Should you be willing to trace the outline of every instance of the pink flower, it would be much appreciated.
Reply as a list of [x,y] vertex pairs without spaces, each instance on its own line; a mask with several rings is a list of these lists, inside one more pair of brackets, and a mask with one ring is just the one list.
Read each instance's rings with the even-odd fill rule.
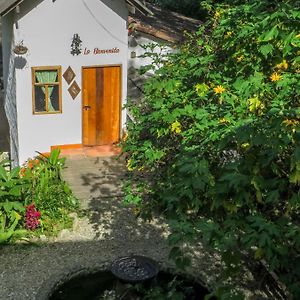
[[40,220],[41,214],[40,212],[36,210],[35,204],[33,202],[33,204],[26,206],[25,221],[25,225],[26,229],[31,230],[35,230],[40,224]]

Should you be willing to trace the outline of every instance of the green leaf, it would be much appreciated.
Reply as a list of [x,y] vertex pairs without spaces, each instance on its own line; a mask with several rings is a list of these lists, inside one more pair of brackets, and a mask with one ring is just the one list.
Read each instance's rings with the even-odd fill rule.
[[183,257],[179,257],[175,259],[176,267],[181,270],[185,270],[187,268],[191,265],[191,261],[188,257],[182,256]]
[[178,257],[182,257],[183,255],[183,253],[181,249],[179,248],[181,247],[173,247],[170,252],[169,254],[169,258],[172,259],[177,259]]
[[289,177],[291,183],[296,184],[300,184],[300,161],[297,161],[295,165],[294,169],[291,173]]
[[278,26],[279,25],[275,25],[272,29],[266,32],[259,36],[259,41],[263,42],[267,42],[270,41],[278,36],[279,32],[277,28]]
[[264,255],[264,251],[260,248],[257,248],[257,251],[256,249],[254,257],[257,261],[258,260],[262,259]]
[[262,45],[259,49],[259,50],[265,57],[265,58],[269,57],[267,56],[272,53],[274,49],[273,45],[271,44],[265,44],[267,45]]
[[2,166],[0,164],[0,180],[3,179],[1,180],[7,181],[8,177],[8,173],[6,169]]

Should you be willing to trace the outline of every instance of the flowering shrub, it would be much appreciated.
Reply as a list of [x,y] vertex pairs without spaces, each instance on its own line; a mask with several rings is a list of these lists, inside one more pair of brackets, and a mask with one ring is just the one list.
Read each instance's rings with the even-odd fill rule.
[[170,243],[175,246],[170,255],[176,260],[177,265],[183,267],[189,263],[184,256],[183,242],[199,238],[220,252],[231,276],[237,276],[242,251],[254,260],[265,260],[269,269],[275,271],[297,300],[300,295],[300,229],[299,225],[300,211],[300,63],[300,22],[299,1],[224,1],[220,4],[210,1],[202,1],[210,15],[205,25],[181,47],[180,52],[169,56],[168,60],[145,87],[145,100],[138,106],[129,107],[135,123],[129,124],[128,133],[123,149],[129,155],[130,167],[134,174],[131,184],[133,189],[127,189],[127,200],[139,203],[142,214],[149,216],[157,208],[168,218],[173,227]]
[[[72,223],[68,213],[78,207],[78,203],[72,194],[71,190],[61,178],[61,173],[64,163],[64,159],[59,157],[59,150],[55,150],[47,157],[41,155],[34,159],[30,159],[22,168],[18,167],[8,171],[4,164],[0,163],[0,243],[9,241],[13,236],[26,234],[26,230],[23,230],[24,227],[29,230],[34,230],[38,228],[49,233],[56,232],[65,226],[69,226]],[[25,218],[22,223],[23,216]]]
[[29,230],[35,230],[40,224],[40,220],[41,214],[40,212],[36,210],[35,204],[31,204],[31,205],[26,206],[25,220],[25,228]]

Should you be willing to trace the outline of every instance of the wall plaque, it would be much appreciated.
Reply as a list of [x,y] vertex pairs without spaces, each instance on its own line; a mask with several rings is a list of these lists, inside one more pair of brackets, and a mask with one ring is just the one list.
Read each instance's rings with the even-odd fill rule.
[[74,100],[78,95],[81,91],[81,90],[76,81],[74,81],[71,85],[68,90],[70,94],[73,99]]
[[75,74],[71,67],[69,66],[65,72],[64,72],[63,76],[67,83],[70,84],[72,82],[76,75]]

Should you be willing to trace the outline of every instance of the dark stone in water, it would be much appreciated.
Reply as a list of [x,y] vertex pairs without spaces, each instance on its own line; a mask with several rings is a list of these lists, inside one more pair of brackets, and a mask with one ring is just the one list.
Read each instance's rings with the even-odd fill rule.
[[113,274],[122,281],[127,282],[133,283],[142,282],[154,278],[158,273],[158,267],[157,263],[153,260],[147,257],[142,256],[138,256],[133,256],[123,257],[118,259],[113,262],[110,269]]

